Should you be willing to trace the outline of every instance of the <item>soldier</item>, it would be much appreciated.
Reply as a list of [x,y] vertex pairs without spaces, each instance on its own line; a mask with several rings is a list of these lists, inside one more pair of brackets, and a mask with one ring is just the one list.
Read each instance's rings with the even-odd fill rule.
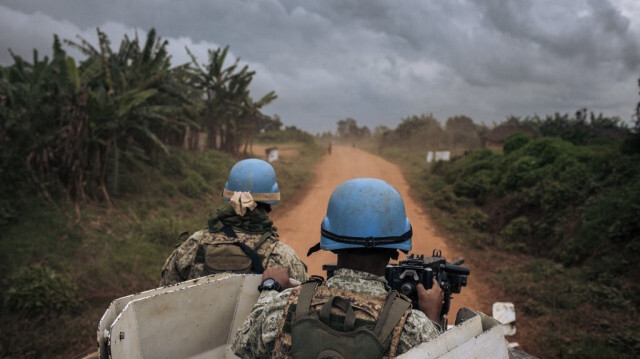
[[442,330],[438,323],[444,295],[435,279],[431,289],[426,290],[422,284],[418,285],[419,308],[412,309],[409,299],[389,289],[384,276],[386,266],[391,258],[397,259],[398,251],[408,252],[411,248],[412,229],[406,215],[402,197],[392,186],[381,180],[369,178],[348,180],[336,188],[330,198],[326,215],[321,226],[321,242],[309,251],[321,249],[337,253],[338,259],[336,273],[323,284],[313,280],[296,287],[290,280],[285,269],[269,267],[263,274],[263,281],[259,288],[261,294],[251,313],[235,334],[232,348],[237,356],[244,358],[391,358],[437,336]]
[[279,203],[280,195],[274,169],[269,163],[256,159],[248,159],[237,162],[230,171],[228,180],[223,191],[223,199],[229,201],[229,205],[218,209],[216,217],[208,220],[208,227],[193,234],[170,254],[164,265],[160,285],[164,286],[212,274],[225,272],[261,274],[266,266],[275,266],[285,268],[291,278],[301,281],[307,280],[306,266],[291,248],[279,241],[276,229],[268,216],[272,204]]

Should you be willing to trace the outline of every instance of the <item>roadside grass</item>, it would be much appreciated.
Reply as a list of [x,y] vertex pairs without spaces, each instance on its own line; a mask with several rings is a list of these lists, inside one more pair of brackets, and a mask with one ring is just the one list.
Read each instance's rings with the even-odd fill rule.
[[[2,238],[0,242],[0,269],[6,274],[0,282],[2,293],[2,322],[0,326],[0,357],[38,358],[42,357],[67,358],[95,348],[95,331],[99,320],[111,301],[122,296],[157,287],[163,263],[175,246],[180,243],[179,235],[186,231],[192,233],[205,227],[209,216],[223,203],[220,193],[232,165],[239,159],[216,151],[193,153],[174,148],[169,157],[155,162],[155,166],[133,164],[119,180],[119,193],[113,197],[112,205],[92,203],[82,204],[76,208],[64,202],[53,204],[37,197],[25,198],[27,209],[17,219],[0,227]],[[322,152],[314,143],[308,145],[298,144],[299,154],[295,159],[275,164],[284,204],[301,189],[312,175],[313,167]]]
[[[640,350],[640,326],[638,322],[637,300],[628,299],[629,294],[637,290],[637,283],[613,277],[609,282],[597,278],[588,265],[567,267],[551,258],[530,254],[518,238],[531,230],[524,221],[515,220],[499,234],[493,234],[488,230],[489,218],[472,199],[456,195],[451,181],[434,174],[433,170],[444,163],[426,164],[421,154],[411,153],[397,147],[389,147],[379,151],[372,151],[401,166],[410,185],[413,195],[422,201],[434,222],[456,244],[464,248],[466,263],[473,266],[473,272],[469,280],[485,280],[491,294],[489,301],[511,301],[516,305],[517,325],[517,334],[506,339],[520,343],[523,350],[542,358],[634,358]],[[603,265],[613,259],[602,255]],[[628,269],[633,270],[631,263]]]

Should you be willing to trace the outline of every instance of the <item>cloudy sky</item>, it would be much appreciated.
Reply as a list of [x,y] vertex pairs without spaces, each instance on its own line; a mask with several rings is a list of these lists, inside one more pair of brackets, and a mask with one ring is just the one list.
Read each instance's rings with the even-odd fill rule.
[[640,0],[411,0],[393,1],[371,0],[233,0],[0,0],[0,65],[12,64],[9,50],[30,60],[34,47],[44,54],[49,53],[54,33],[65,39],[74,39],[79,35],[95,43],[97,26],[106,32],[116,46],[125,34],[142,36],[152,27],[169,42],[174,65],[188,62],[185,45],[204,62],[207,50],[230,44],[230,51],[257,72],[251,90],[255,99],[274,89],[280,98],[263,110],[266,114],[278,114],[286,125],[295,125],[310,132],[335,131],[337,120],[350,117],[371,128],[382,124],[394,128],[406,116],[433,113],[443,124],[448,117],[462,114],[489,125],[503,121],[508,116],[543,115],[585,108],[630,122],[634,107],[639,99],[637,81],[640,76]]

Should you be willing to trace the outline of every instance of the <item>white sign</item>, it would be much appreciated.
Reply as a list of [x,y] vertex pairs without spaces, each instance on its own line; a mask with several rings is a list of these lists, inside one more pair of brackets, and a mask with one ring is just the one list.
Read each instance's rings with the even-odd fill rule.
[[434,155],[432,151],[428,151],[427,153],[426,160],[427,163],[431,163],[433,160]]
[[269,162],[273,162],[278,160],[278,150],[276,149],[271,149],[268,153],[267,161]]
[[435,153],[435,161],[439,161],[440,160],[445,161],[449,161],[450,159],[450,151],[438,151],[436,152]]
[[426,158],[426,162],[429,163],[437,161],[449,161],[450,159],[450,151],[428,151],[427,154]]

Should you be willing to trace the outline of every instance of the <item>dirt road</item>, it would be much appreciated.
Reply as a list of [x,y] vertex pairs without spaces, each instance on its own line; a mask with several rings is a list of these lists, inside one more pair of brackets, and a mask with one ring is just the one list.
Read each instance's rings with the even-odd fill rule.
[[[315,170],[315,176],[308,188],[307,192],[297,199],[297,203],[292,205],[285,211],[279,213],[275,205],[272,217],[282,240],[293,248],[308,266],[310,274],[326,275],[322,270],[322,264],[336,264],[336,256],[330,252],[320,251],[306,258],[307,250],[320,241],[320,225],[326,213],[327,204],[332,191],[341,183],[349,179],[361,177],[370,177],[382,179],[393,185],[403,195],[407,214],[413,228],[413,253],[431,255],[434,248],[439,248],[448,259],[454,259],[463,255],[458,249],[447,245],[446,239],[437,234],[429,219],[417,202],[409,194],[409,187],[400,170],[397,166],[379,157],[355,148],[334,146],[331,154],[324,157]],[[461,294],[454,295],[450,314],[455,315],[460,307],[467,307],[484,311],[476,296],[476,285],[471,274],[468,283],[468,287],[464,287]],[[400,260],[405,257],[401,253]]]

